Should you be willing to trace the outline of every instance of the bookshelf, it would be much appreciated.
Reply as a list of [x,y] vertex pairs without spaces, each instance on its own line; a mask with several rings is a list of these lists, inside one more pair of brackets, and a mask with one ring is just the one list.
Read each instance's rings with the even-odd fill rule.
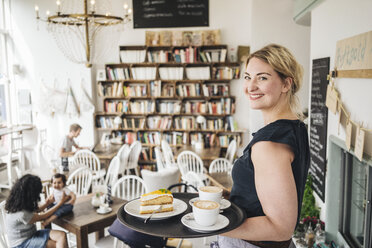
[[[231,95],[230,84],[232,79],[238,79],[240,74],[240,64],[228,62],[226,54],[227,45],[215,45],[213,46],[193,46],[189,47],[177,46],[120,46],[119,50],[121,64],[105,64],[106,79],[98,82],[97,91],[103,102],[103,112],[96,112],[95,117],[97,130],[101,132],[109,132],[115,137],[121,137],[124,143],[129,143],[139,139],[144,147],[139,163],[148,166],[155,165],[154,147],[160,145],[161,139],[166,139],[171,146],[178,147],[191,144],[197,140],[203,140],[205,147],[212,147],[216,146],[226,148],[230,139],[235,138],[240,145],[243,131],[238,129],[232,116],[235,111],[235,96]],[[119,125],[115,124],[114,120],[118,115],[123,122]],[[205,121],[197,124],[197,116],[203,116]]]

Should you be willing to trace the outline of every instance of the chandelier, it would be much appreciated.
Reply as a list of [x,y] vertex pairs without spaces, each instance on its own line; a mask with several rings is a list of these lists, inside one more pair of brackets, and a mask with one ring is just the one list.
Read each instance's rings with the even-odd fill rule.
[[88,67],[91,67],[93,62],[97,62],[104,51],[111,47],[110,45],[115,39],[115,35],[121,33],[113,28],[119,24],[128,24],[131,20],[132,9],[125,2],[124,6],[124,17],[111,15],[109,9],[112,6],[108,0],[101,0],[96,2],[96,0],[81,0],[56,0],[57,10],[55,14],[51,15],[49,11],[46,11],[46,18],[39,17],[39,7],[35,5],[36,19],[46,22],[48,31],[52,33],[57,45],[65,56],[71,61],[80,64],[84,64]]

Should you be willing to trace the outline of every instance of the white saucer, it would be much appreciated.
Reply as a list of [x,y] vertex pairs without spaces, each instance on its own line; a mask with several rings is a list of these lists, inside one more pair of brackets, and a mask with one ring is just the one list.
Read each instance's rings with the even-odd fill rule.
[[111,212],[112,210],[112,208],[108,207],[107,210],[102,211],[99,207],[96,211],[96,212],[100,214],[106,214]]
[[229,223],[229,219],[226,217],[220,214],[219,215],[217,221],[214,225],[210,226],[202,226],[196,223],[193,213],[189,213],[185,215],[181,218],[181,220],[182,224],[191,229],[195,231],[200,232],[206,233],[216,231],[225,228]]
[[[222,199],[220,203],[220,209],[223,210],[229,208],[231,206],[231,202],[230,201],[226,199]],[[193,198],[189,200],[189,204],[192,206],[195,201],[199,200],[199,197],[195,197],[197,198]]]

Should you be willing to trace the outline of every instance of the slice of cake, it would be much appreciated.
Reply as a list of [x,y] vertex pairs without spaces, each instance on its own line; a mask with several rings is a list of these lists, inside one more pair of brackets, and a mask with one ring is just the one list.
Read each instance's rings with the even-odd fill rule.
[[[151,213],[155,210],[160,213],[161,212],[166,212],[173,211],[173,196],[171,192],[169,190],[165,189],[161,189],[145,194],[143,194],[140,199],[141,204],[140,209],[140,214],[147,214]],[[158,206],[161,206],[160,210],[156,210],[160,207]]]

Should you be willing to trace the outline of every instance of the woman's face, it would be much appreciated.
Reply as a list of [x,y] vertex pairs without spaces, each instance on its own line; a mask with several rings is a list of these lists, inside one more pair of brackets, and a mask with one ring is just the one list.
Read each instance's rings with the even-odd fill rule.
[[254,57],[255,58],[251,58],[246,68],[246,71],[244,77],[245,81],[244,88],[245,94],[249,97],[251,109],[265,110],[269,110],[275,108],[281,100],[285,100],[285,95],[284,93],[288,92],[288,88],[283,82],[279,75],[270,65],[259,59]]

